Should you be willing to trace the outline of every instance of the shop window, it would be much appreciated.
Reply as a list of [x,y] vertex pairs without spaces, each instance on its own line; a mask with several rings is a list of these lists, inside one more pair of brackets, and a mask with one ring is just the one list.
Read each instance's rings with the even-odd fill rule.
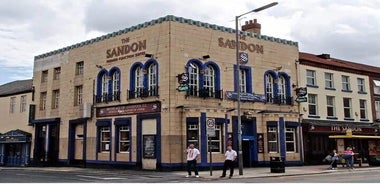
[[296,128],[288,128],[288,126],[285,130],[285,138],[286,148],[286,152],[296,152]]
[[199,125],[197,124],[188,124],[187,127],[187,145],[192,144],[196,145],[194,146],[198,148],[199,148]]
[[211,147],[211,152],[220,153],[222,152],[223,144],[222,146],[223,141],[222,136],[223,138],[223,133],[222,124],[219,124],[215,125],[215,135],[214,137],[210,137],[210,143],[209,143]]
[[111,136],[110,127],[100,127],[100,152],[109,152],[110,150],[110,144]]
[[119,135],[119,152],[122,153],[129,152],[130,150],[130,126],[124,125],[125,126],[120,126],[118,127]]
[[277,153],[279,152],[278,137],[278,131],[277,127],[273,126],[268,126],[267,131],[268,147],[268,152],[271,153]]

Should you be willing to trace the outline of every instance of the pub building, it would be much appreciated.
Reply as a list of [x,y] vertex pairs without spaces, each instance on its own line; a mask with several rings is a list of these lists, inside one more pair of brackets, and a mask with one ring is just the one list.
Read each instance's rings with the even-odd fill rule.
[[[303,137],[305,164],[321,164],[324,157],[334,149],[340,154],[349,146],[353,146],[356,154],[356,159],[360,158],[363,162],[367,162],[369,157],[369,144],[377,138],[379,127],[376,123],[376,109],[371,105],[375,103],[374,93],[373,76],[380,76],[380,68],[376,67],[333,58],[328,54],[317,55],[308,53],[300,52],[298,65],[300,76],[298,83],[306,93],[302,94],[297,94],[297,100],[306,99],[300,103],[300,109]],[[354,136],[345,136],[348,132]]]
[[[237,107],[237,90],[240,90],[243,158],[245,167],[269,165],[270,157],[283,157],[288,165],[303,165],[302,151],[302,140],[298,109],[299,104],[294,102],[293,86],[296,82],[296,66],[295,62],[298,58],[298,42],[262,35],[260,31],[261,25],[255,21],[247,21],[239,35],[239,48],[242,58],[240,68],[236,68],[235,30],[230,28],[184,18],[169,15],[60,49],[36,56],[34,61],[35,113],[33,139],[33,163],[43,165],[109,166],[153,170],[170,170],[183,169],[186,165],[186,157],[184,151],[191,142],[201,151],[199,162],[199,168],[209,168],[212,153],[212,166],[222,167],[227,144],[238,150]],[[237,85],[237,75],[242,79]]]

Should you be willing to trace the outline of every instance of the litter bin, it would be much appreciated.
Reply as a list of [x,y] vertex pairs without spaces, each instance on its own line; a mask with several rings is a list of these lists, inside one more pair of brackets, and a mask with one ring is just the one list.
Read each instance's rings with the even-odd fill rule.
[[284,158],[282,157],[270,157],[270,167],[271,173],[285,173],[285,165]]

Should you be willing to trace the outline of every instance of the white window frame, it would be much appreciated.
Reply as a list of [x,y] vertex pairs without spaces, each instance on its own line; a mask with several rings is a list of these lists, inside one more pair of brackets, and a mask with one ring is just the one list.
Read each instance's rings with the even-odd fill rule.
[[120,92],[120,73],[119,71],[115,71],[112,76],[112,89],[113,91],[112,96],[114,101],[118,99],[118,96],[115,95],[117,94],[115,93]]
[[246,70],[239,69],[241,70],[239,70],[240,72],[240,77],[239,75],[240,79],[240,84],[239,88],[241,93],[246,93],[247,83]]
[[41,82],[44,83],[48,81],[48,70],[44,70],[43,72],[42,70],[41,77]]
[[367,108],[367,100],[363,99],[359,99],[359,106],[360,110],[359,115],[360,119],[368,119]]
[[325,88],[334,88],[334,77],[333,73],[330,73],[326,72],[325,75]]
[[[131,136],[130,126],[128,125],[123,125],[118,127],[119,135],[119,152],[122,153],[129,153],[130,151],[131,145],[130,134]],[[121,150],[122,148],[122,144],[126,144],[128,148],[127,150]],[[126,133],[126,139],[123,139],[122,133]]]
[[26,95],[22,95],[20,98],[20,112],[25,112],[26,111],[27,103],[27,96]]
[[[318,115],[318,98],[316,94],[308,94],[308,107],[309,115]],[[315,109],[315,113],[312,113],[311,108],[311,106],[314,106]]]
[[189,84],[189,90],[193,90],[189,93],[192,94],[194,96],[198,96],[199,84],[199,74],[198,76],[199,70],[198,65],[192,64],[190,65],[195,67],[188,67],[189,69]]
[[[187,127],[186,132],[187,140],[188,144],[194,144],[197,148],[199,145],[199,137],[200,139],[199,134],[200,136],[199,132],[200,131],[199,129],[199,125],[197,124],[188,124]],[[189,139],[190,132],[192,132],[191,136],[192,135],[196,136]]]
[[286,89],[286,81],[284,76],[280,76],[278,80],[278,96],[279,96],[281,101],[279,101],[283,104],[286,104],[286,96],[287,98]]
[[375,106],[376,118],[374,119],[380,119],[380,101],[375,101]]
[[265,89],[266,91],[266,97],[267,102],[273,102],[274,100],[274,85],[273,80],[274,80],[272,75],[268,74],[267,74],[265,78],[266,82],[265,81],[266,85]]
[[346,91],[350,91],[351,90],[350,85],[350,77],[345,75],[342,75],[342,90]]
[[106,101],[106,100],[108,97],[108,77],[106,73],[104,73],[101,78],[101,91],[102,101]]
[[[110,152],[111,148],[111,134],[110,127],[108,126],[104,127],[100,127],[100,152]],[[108,148],[107,146],[108,143]]]
[[[268,129],[267,133],[268,145],[268,152],[271,153],[278,153],[279,151],[278,137],[279,133],[278,132],[278,128],[275,126],[268,126],[267,129]],[[272,140],[271,141],[269,136],[272,134],[274,135],[274,139]],[[271,150],[271,148],[275,148],[275,150]],[[272,145],[273,144],[275,145]]]
[[148,80],[149,96],[157,95],[154,93],[156,92],[157,82],[157,65],[154,63],[153,63],[149,66],[148,71]]
[[142,69],[141,67],[137,67],[135,70],[135,86],[134,84],[135,88],[135,98],[139,97],[139,96],[141,93],[143,89],[143,79],[144,73],[143,75]]
[[312,70],[306,70],[307,85],[315,86],[317,85],[316,80],[316,71]]
[[365,85],[365,79],[361,78],[357,78],[358,87],[358,91],[361,92],[366,92]]
[[[289,153],[293,153],[297,152],[296,135],[297,129],[293,127],[286,127],[285,130],[285,142],[286,152]],[[288,144],[293,144],[293,151],[289,151],[288,148]],[[288,138],[288,134],[293,134],[289,137]],[[292,139],[287,139],[290,138]]]
[[212,153],[222,153],[223,149],[222,150],[223,146],[223,134],[224,136],[223,131],[223,126],[220,124],[216,124],[215,127],[215,137],[212,137],[210,138],[211,144],[212,145],[218,144],[219,145],[215,150],[214,148],[213,146]]
[[[349,118],[351,119],[352,117],[352,99],[350,98],[343,98],[343,104],[344,114],[343,112],[344,118]],[[348,100],[348,106],[345,106],[345,100]],[[349,117],[347,115],[346,117],[346,112],[349,113]]]
[[215,90],[215,71],[213,67],[209,65],[208,65],[205,70],[204,77],[203,87],[204,89],[208,89],[208,95],[211,96],[214,94]]
[[[335,117],[336,115],[335,101],[335,97],[333,96],[326,96],[326,111],[327,117]],[[331,109],[331,110],[333,114],[334,115],[329,115],[329,109]]]

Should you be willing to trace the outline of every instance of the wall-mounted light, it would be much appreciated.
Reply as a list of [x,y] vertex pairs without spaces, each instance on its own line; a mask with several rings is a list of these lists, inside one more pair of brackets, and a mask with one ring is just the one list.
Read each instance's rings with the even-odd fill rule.
[[102,69],[104,67],[101,65],[96,64],[96,66],[98,69]]
[[293,88],[297,87],[297,85],[293,83],[292,85],[292,89]]
[[145,57],[149,58],[153,58],[154,55],[152,54],[147,53],[146,52]]
[[307,111],[306,107],[303,107],[303,111],[306,112],[307,112]]
[[310,128],[310,130],[314,130],[315,128],[315,126],[313,124]]
[[280,71],[282,68],[282,66],[278,66],[280,67],[277,67],[273,70],[276,71]]
[[204,59],[205,60],[210,58],[210,55],[205,55],[201,57]]
[[358,116],[358,112],[355,112],[355,116]]

